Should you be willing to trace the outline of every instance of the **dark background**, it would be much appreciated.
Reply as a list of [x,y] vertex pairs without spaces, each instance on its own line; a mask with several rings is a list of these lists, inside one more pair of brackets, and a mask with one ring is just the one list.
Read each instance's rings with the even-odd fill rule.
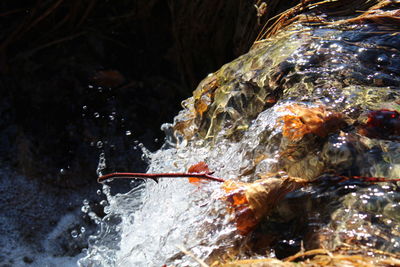
[[[0,223],[0,235],[11,236],[33,245],[55,226],[64,212],[73,211],[82,206],[82,199],[88,198],[94,211],[101,215],[102,209],[98,204],[96,173],[100,153],[105,153],[107,168],[104,172],[119,171],[146,171],[146,164],[142,159],[138,143],[153,151],[162,145],[165,136],[160,130],[161,123],[170,122],[180,109],[180,102],[190,96],[200,80],[226,63],[248,51],[265,21],[294,4],[290,1],[276,1],[269,6],[267,12],[258,20],[255,4],[260,5],[261,1],[236,0],[222,1],[211,0],[195,1],[171,0],[48,0],[22,1],[6,0],[0,2],[0,122],[0,192],[2,199],[1,213],[13,223]],[[113,183],[113,189],[118,191],[128,187],[127,182]],[[64,242],[64,251],[68,254],[78,253],[81,248],[75,245],[75,252]],[[29,263],[32,259],[28,257],[23,261]]]
[[[138,1],[128,0],[114,1],[96,0],[44,1],[1,1],[0,22],[1,41],[0,52],[1,90],[0,117],[0,147],[1,163],[11,166],[24,175],[65,187],[80,187],[94,182],[99,152],[106,152],[109,170],[120,170],[140,168],[141,164],[134,165],[140,155],[132,149],[134,140],[138,140],[153,150],[160,146],[164,136],[159,130],[161,123],[170,122],[180,109],[180,102],[188,97],[202,78],[249,49],[260,27],[257,23],[256,10],[251,1],[170,1],[154,0]],[[96,146],[100,140],[104,145]],[[131,135],[127,136],[125,131],[130,131]]]

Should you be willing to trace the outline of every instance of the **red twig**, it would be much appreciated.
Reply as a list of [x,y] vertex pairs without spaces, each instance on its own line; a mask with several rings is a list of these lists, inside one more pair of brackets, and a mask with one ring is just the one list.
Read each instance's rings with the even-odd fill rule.
[[213,172],[199,173],[120,173],[116,172],[118,173],[113,173],[104,175],[99,177],[97,181],[100,183],[108,179],[118,178],[121,179],[125,178],[126,179],[143,178],[148,179],[169,178],[175,178],[190,177],[197,178],[214,181],[221,182],[225,182],[225,180],[224,179],[212,176]]
[[354,179],[361,180],[367,182],[395,182],[400,181],[400,178],[390,179],[391,178],[379,177],[374,177],[356,176],[352,176],[348,177],[344,176],[339,176],[343,178],[344,179],[340,181],[345,181],[350,179]]
[[[212,176],[214,172],[192,173],[132,173],[128,172],[124,173],[115,172],[117,173],[112,173],[100,176],[97,181],[100,183],[106,180],[111,179],[133,179],[138,178],[151,179],[155,180],[159,178],[177,178],[190,177],[208,180],[219,182],[225,182],[225,180],[221,178]],[[377,177],[351,176],[349,177],[343,176],[339,176],[343,178],[339,183],[347,180],[354,179],[361,180],[367,182],[396,182],[400,181],[400,178],[390,179],[391,178]]]

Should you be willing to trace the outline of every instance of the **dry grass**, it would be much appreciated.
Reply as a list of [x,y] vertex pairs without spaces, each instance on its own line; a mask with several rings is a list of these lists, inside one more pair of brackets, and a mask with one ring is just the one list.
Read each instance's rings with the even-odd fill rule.
[[[352,23],[362,23],[371,22],[381,24],[389,25],[397,28],[400,20],[399,2],[388,0],[357,0],[353,1],[341,0],[326,0],[322,1],[310,0],[301,0],[297,5],[269,19],[265,24],[257,37],[256,42],[265,39],[269,38],[276,34],[279,30],[295,22],[300,22],[304,24],[315,25],[342,25]],[[383,9],[392,9],[386,11]]]
[[[357,267],[391,266],[400,266],[399,256],[381,252],[385,256],[381,258],[359,254],[353,255],[342,254],[341,252],[333,252],[323,249],[317,249],[313,250],[300,252],[283,260],[279,260],[270,258],[250,260],[242,260],[229,262],[222,264],[214,265],[212,266],[229,267],[263,267],[276,266],[289,267],[300,266],[304,267],[323,266],[327,266],[348,267],[352,266]],[[374,254],[379,254],[375,250]]]

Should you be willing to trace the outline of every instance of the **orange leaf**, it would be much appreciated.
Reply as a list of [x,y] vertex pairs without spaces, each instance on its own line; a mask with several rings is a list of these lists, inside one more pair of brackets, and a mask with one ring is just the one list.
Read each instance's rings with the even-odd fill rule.
[[[188,170],[189,173],[209,173],[210,171],[207,164],[203,161],[200,162],[191,166]],[[206,182],[206,180],[198,178],[193,177],[189,177],[188,179],[190,183],[197,185],[199,185],[202,183]]]
[[236,225],[237,229],[241,235],[245,235],[253,231],[263,217],[267,215],[286,194],[299,188],[304,185],[308,181],[299,178],[284,177],[280,178],[270,178],[260,179],[252,183],[247,183],[237,182],[229,180],[224,182],[223,189],[228,193],[223,199],[229,203],[229,212],[234,213]]
[[330,133],[336,131],[345,125],[345,122],[342,115],[340,113],[327,111],[323,106],[315,107],[309,107],[296,104],[289,106],[283,108],[293,113],[293,115],[286,115],[279,118],[279,121],[283,122],[283,136],[287,137],[290,141],[298,141],[302,139],[306,134],[312,134],[316,135],[320,137],[326,137]]

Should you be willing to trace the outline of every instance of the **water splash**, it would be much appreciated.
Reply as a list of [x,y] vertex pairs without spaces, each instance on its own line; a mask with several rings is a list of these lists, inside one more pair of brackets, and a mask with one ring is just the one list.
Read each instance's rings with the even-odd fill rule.
[[[353,236],[362,240],[373,239],[378,241],[361,245],[371,249],[381,249],[398,254],[398,232],[394,226],[400,220],[392,214],[398,207],[395,202],[389,201],[384,208],[375,210],[372,216],[366,215],[365,205],[376,206],[375,197],[387,200],[391,194],[398,196],[398,186],[386,190],[384,185],[376,185],[378,191],[371,195],[368,184],[353,182],[349,184],[335,183],[335,175],[383,176],[389,178],[398,178],[399,168],[398,153],[400,146],[398,141],[373,139],[358,134],[356,122],[364,111],[380,108],[383,103],[392,103],[399,95],[398,91],[389,85],[397,85],[400,79],[395,75],[385,76],[386,69],[373,69],[372,79],[360,75],[371,70],[359,67],[361,58],[351,56],[359,44],[350,43],[341,37],[355,38],[357,29],[349,33],[328,27],[314,30],[304,28],[286,31],[268,44],[262,44],[205,79],[191,97],[183,103],[184,109],[175,119],[173,125],[163,125],[167,138],[162,150],[152,153],[139,145],[149,166],[148,173],[183,172],[194,164],[204,160],[217,177],[252,182],[263,174],[284,170],[291,175],[313,180],[326,178],[331,182],[313,185],[289,194],[285,200],[277,206],[273,214],[261,222],[259,234],[252,237],[243,237],[238,234],[233,220],[220,196],[224,195],[218,184],[210,183],[200,188],[183,180],[160,179],[158,185],[152,181],[141,184],[125,194],[111,195],[109,185],[102,185],[108,204],[104,207],[106,215],[100,222],[99,234],[90,239],[86,256],[79,260],[79,266],[160,266],[164,264],[179,266],[193,266],[196,262],[193,257],[184,253],[179,247],[185,248],[198,258],[210,263],[231,253],[236,257],[256,256],[267,251],[269,256],[286,257],[281,251],[297,252],[303,242],[308,250],[318,245],[334,249],[344,244],[349,245]],[[299,140],[291,140],[282,133],[283,116],[294,116],[295,111],[287,108],[295,105],[299,108],[341,113],[350,127],[338,127],[327,135],[305,132]],[[377,220],[366,223],[367,218],[377,217],[386,226],[369,236],[365,234]],[[249,238],[260,247],[243,248]],[[394,246],[382,237],[390,231]],[[376,53],[375,49],[366,48],[358,53]],[[267,239],[276,240],[268,244]]]

